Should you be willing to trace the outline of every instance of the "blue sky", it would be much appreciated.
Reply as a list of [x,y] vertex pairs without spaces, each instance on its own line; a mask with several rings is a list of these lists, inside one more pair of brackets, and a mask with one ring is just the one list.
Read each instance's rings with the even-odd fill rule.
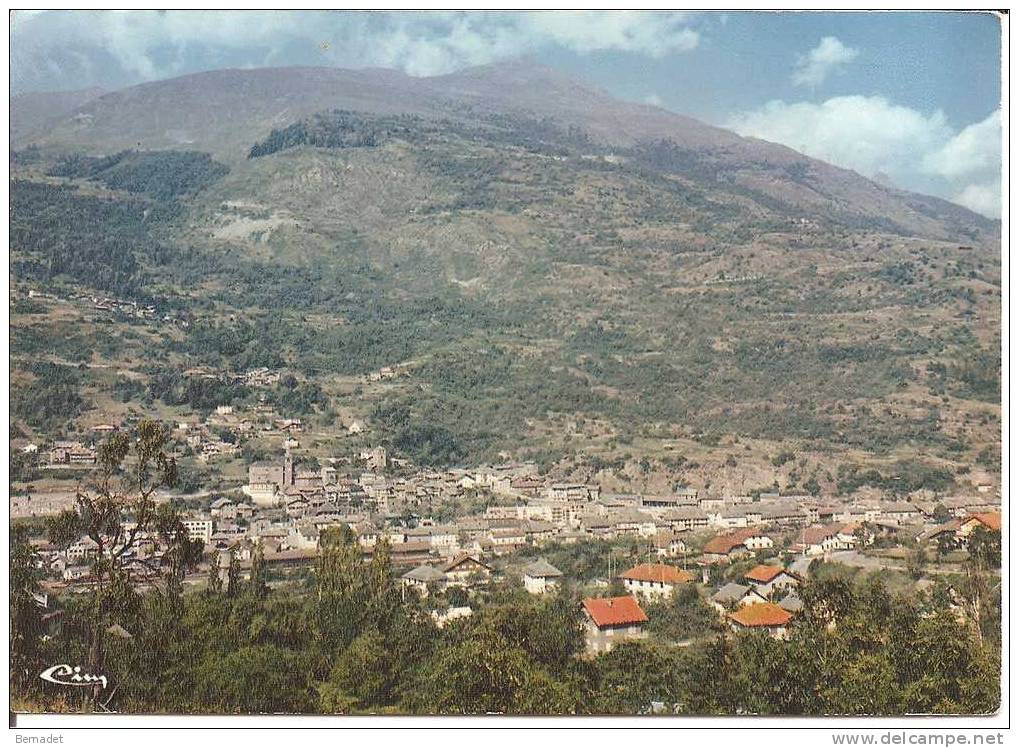
[[936,194],[988,215],[1000,215],[1000,28],[994,15],[979,13],[750,13],[521,13],[149,12],[55,12],[16,14],[12,28],[12,91],[65,90],[96,86],[113,88],[205,69],[286,65],[399,68],[413,75],[432,75],[524,55],[572,74],[624,98],[651,103],[752,135],[775,141],[901,187]]

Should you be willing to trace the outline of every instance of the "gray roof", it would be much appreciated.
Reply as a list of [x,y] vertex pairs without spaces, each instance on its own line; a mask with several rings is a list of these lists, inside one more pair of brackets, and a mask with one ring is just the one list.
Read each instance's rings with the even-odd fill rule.
[[421,565],[405,573],[402,577],[404,579],[423,582],[444,581],[446,578],[444,573],[434,567],[427,565]]
[[791,591],[779,602],[779,606],[788,612],[793,613],[800,612],[803,608],[803,603],[801,599],[795,591]]
[[527,576],[534,577],[554,577],[563,576],[563,572],[558,569],[543,559],[539,559],[525,567],[523,571]]
[[712,601],[722,604],[735,602],[741,599],[750,590],[750,586],[741,585],[736,583],[730,582],[719,589],[712,597]]

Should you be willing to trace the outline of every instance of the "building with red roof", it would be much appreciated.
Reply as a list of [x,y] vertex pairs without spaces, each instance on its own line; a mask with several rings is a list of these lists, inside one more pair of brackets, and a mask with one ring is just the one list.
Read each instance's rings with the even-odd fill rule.
[[703,548],[704,559],[711,562],[725,561],[749,555],[756,551],[769,549],[774,546],[774,541],[768,536],[753,528],[747,528],[717,536],[709,541]]
[[777,638],[782,638],[786,635],[787,627],[793,615],[775,603],[765,602],[742,606],[727,616],[734,630],[739,631],[745,630],[760,631],[765,631]]
[[990,531],[995,532],[1001,532],[1001,512],[983,512],[970,514],[963,522],[960,529],[966,536],[979,525]]
[[748,571],[744,576],[745,582],[750,585],[762,596],[766,598],[771,596],[775,592],[798,586],[800,580],[797,575],[787,570],[782,565],[770,565],[760,564]]
[[694,576],[686,571],[667,564],[639,564],[624,572],[620,576],[627,591],[633,594],[641,594],[649,597],[662,598],[671,597],[676,586],[694,581]]
[[587,648],[589,653],[596,654],[610,651],[615,645],[623,641],[642,638],[646,636],[643,626],[649,619],[634,596],[627,595],[618,597],[600,598],[585,598],[582,604],[586,619],[585,623]]

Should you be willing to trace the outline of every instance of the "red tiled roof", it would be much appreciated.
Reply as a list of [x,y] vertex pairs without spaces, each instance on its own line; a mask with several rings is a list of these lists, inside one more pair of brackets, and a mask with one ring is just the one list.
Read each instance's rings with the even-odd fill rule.
[[746,579],[765,584],[770,582],[785,570],[783,566],[765,565],[761,564],[756,566],[745,574]]
[[679,584],[693,581],[694,577],[686,571],[664,564],[640,564],[620,574],[621,578],[635,581],[650,582],[659,582],[671,584]]
[[585,610],[595,624],[600,628],[610,626],[628,625],[638,623],[644,623],[648,621],[647,616],[633,596],[621,596],[609,598],[587,598],[582,601]]
[[791,614],[774,603],[767,602],[753,604],[742,607],[728,616],[733,621],[745,627],[772,627],[786,625],[792,618]]
[[745,529],[715,537],[705,545],[703,549],[704,553],[717,554],[728,554],[735,548],[744,544],[746,540],[760,534],[756,529]]
[[986,513],[974,513],[967,519],[975,519],[990,530],[1000,532],[1001,528],[1001,514],[997,512],[988,512]]

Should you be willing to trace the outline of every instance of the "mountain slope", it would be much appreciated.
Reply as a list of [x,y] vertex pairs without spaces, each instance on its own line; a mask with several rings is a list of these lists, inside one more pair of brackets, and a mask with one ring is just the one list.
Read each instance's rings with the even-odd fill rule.
[[29,93],[12,96],[10,103],[10,137],[12,143],[18,143],[24,138],[39,131],[52,122],[72,112],[91,101],[103,95],[105,91],[99,87],[73,91]]
[[700,173],[782,204],[792,214],[841,216],[847,224],[869,225],[899,233],[971,242],[996,239],[997,223],[942,201],[886,187],[854,173],[805,156],[783,146],[748,138],[651,106],[620,101],[549,69],[519,63],[484,67],[432,78],[413,78],[391,70],[340,70],[328,68],[296,68],[214,71],[129,88],[94,99],[54,125],[17,137],[16,143],[108,154],[126,148],[184,148],[209,151],[227,163],[240,163],[250,146],[275,128],[282,128],[319,111],[341,109],[377,115],[409,114],[476,124],[497,113],[552,121],[562,128],[578,128],[596,144],[626,149],[666,142],[672,151],[672,169],[684,174],[694,166]]

